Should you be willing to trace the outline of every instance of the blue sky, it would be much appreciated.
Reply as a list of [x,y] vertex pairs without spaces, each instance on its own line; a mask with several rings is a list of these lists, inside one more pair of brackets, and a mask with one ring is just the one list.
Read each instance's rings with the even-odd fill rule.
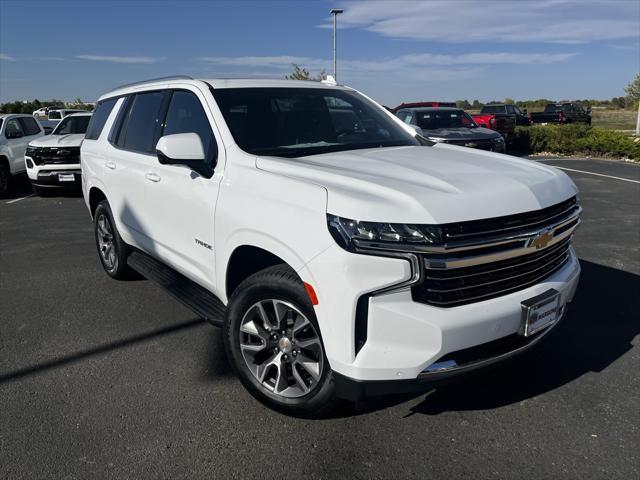
[[411,100],[472,100],[549,98],[553,99],[606,98],[624,95],[623,88],[640,69],[640,1],[522,0],[330,1],[237,1],[233,2],[111,1],[57,1],[37,2],[0,0],[0,101],[56,98],[93,100],[116,85],[147,78],[175,74],[188,74],[199,78],[251,76],[283,78],[295,61],[314,72],[331,69],[331,36],[329,8],[342,7],[346,12],[340,16],[338,80],[361,90],[389,106]]

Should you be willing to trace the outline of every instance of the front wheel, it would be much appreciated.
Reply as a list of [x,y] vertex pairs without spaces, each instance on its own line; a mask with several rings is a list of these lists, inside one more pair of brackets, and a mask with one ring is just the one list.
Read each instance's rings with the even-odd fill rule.
[[293,270],[286,266],[278,265],[254,274],[237,287],[230,299],[224,331],[225,348],[235,370],[243,384],[253,396],[268,406],[286,414],[304,417],[319,417],[327,415],[337,404],[332,372],[326,357],[318,323],[307,293],[302,283]]

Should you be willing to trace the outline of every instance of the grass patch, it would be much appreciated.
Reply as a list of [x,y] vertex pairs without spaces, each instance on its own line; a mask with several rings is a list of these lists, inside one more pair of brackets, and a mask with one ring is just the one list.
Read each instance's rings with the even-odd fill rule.
[[609,109],[594,109],[592,111],[592,125],[596,127],[619,130],[634,130],[636,126],[637,110]]
[[579,154],[601,156],[605,157],[630,158],[640,162],[640,144],[630,137],[621,132],[597,127],[590,127],[582,125],[545,126],[535,125],[530,127],[517,127],[513,138],[512,149],[523,154],[548,153],[567,155]]

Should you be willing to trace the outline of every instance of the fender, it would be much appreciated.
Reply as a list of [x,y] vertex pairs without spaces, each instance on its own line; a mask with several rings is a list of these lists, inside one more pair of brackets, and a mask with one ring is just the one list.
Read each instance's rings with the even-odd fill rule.
[[[228,264],[234,251],[238,248],[244,246],[250,246],[259,248],[267,251],[280,258],[296,272],[308,272],[303,268],[309,260],[317,255],[306,259],[288,245],[279,239],[264,232],[248,228],[235,231],[222,249],[216,252],[216,283],[219,296],[224,299],[225,304],[228,300],[226,289],[226,277]],[[322,251],[332,245],[329,241]]]

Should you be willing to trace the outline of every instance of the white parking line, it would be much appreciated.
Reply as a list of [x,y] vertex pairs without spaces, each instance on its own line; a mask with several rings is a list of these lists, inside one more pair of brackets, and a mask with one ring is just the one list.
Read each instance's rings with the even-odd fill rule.
[[640,181],[632,179],[630,179],[614,176],[597,173],[579,170],[563,167],[558,166],[549,164],[549,165],[559,169],[574,172],[586,174],[603,177],[634,183],[640,184]]
[[26,198],[32,197],[36,194],[31,194],[29,195],[15,199],[14,199],[10,201],[6,202],[6,204],[10,204],[15,203],[22,200]]

